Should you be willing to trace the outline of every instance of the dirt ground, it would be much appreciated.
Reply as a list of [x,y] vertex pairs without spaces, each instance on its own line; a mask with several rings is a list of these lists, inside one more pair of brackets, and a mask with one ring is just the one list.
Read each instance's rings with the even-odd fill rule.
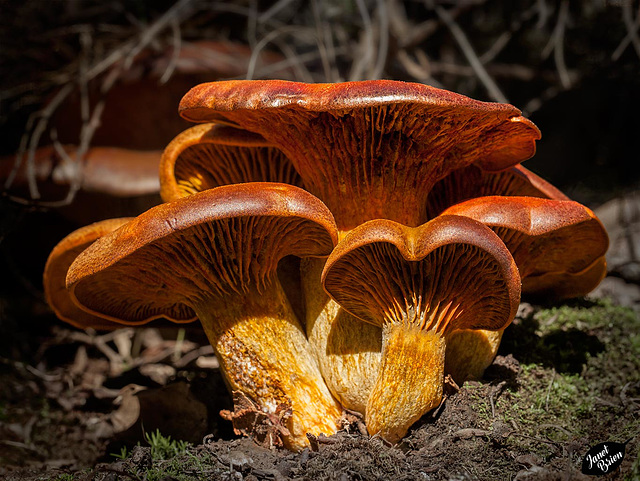
[[[0,0],[0,70],[7,73],[0,80],[0,156],[0,214],[0,479],[15,480],[341,480],[592,480],[580,471],[584,456],[600,442],[626,443],[621,466],[596,479],[640,481],[640,164],[636,161],[640,145],[640,42],[637,36],[640,6],[637,1],[577,2],[544,0],[440,2],[358,0],[349,2],[161,0],[157,2]],[[17,153],[45,144],[116,145],[144,149],[160,149],[186,125],[176,114],[176,104],[189,87],[206,79],[275,77],[314,82],[385,78],[423,82],[480,99],[512,102],[543,130],[537,154],[524,165],[554,183],[572,198],[594,208],[610,233],[609,275],[590,297],[553,305],[522,303],[517,318],[506,331],[498,356],[481,381],[449,388],[442,406],[422,418],[396,447],[368,435],[359,417],[346,413],[343,429],[335,436],[310,440],[310,448],[298,453],[263,446],[237,435],[220,413],[233,405],[209,343],[197,325],[126,328],[110,332],[79,331],[56,319],[44,300],[41,283],[44,261],[55,243],[77,227],[102,218],[136,214],[160,201],[158,194],[118,199],[83,188],[49,171],[28,173],[7,187]],[[218,53],[205,59],[206,71],[193,73],[193,64],[174,53],[202,40],[213,41]]]
[[[457,391],[450,387],[445,403],[434,412],[426,415],[397,446],[388,446],[380,439],[369,437],[357,416],[347,416],[343,430],[329,438],[312,439],[311,448],[298,453],[260,446],[250,439],[234,437],[230,423],[219,416],[219,410],[230,408],[231,402],[210,351],[194,328],[183,337],[177,330],[127,329],[99,335],[70,330],[56,323],[36,336],[30,362],[4,360],[1,368],[0,441],[0,475],[9,480],[30,479],[90,480],[133,479],[333,479],[337,480],[414,479],[449,480],[536,479],[590,479],[579,472],[584,455],[599,442],[627,442],[623,465],[601,479],[637,480],[640,473],[640,318],[634,309],[596,298],[554,306],[523,304],[513,325],[506,331],[499,355],[480,382],[468,382]],[[600,289],[621,292],[619,278],[608,278]],[[638,296],[640,288],[627,285],[626,293]],[[153,437],[158,429],[163,440]]]

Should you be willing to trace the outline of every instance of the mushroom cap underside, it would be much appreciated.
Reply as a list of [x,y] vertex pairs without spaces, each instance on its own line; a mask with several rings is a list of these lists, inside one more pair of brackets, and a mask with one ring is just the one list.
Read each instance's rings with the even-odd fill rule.
[[427,198],[427,217],[430,219],[435,217],[451,206],[472,198],[488,196],[521,196],[545,198],[560,200],[571,200],[553,185],[521,165],[517,165],[499,172],[486,172],[474,165],[469,166],[453,171],[434,185]]
[[82,252],[99,238],[114,231],[133,218],[117,218],[109,219],[84,226],[72,232],[60,241],[51,252],[46,262],[43,277],[44,294],[47,302],[58,318],[80,329],[91,328],[101,330],[106,330],[119,328],[123,325],[84,311],[74,303],[69,292],[66,287],[66,278],[69,267],[78,256]]
[[520,298],[520,277],[512,257],[500,239],[489,229],[477,222],[457,216],[441,216],[417,228],[412,228],[387,220],[376,220],[368,222],[350,232],[336,247],[328,259],[322,275],[323,286],[330,296],[345,309],[361,319],[375,325],[381,325],[387,322],[404,323],[426,329],[434,329],[444,335],[455,329],[482,329],[495,330],[505,328],[515,316]]
[[291,163],[280,150],[274,147],[258,134],[244,130],[222,125],[209,123],[194,126],[184,131],[173,139],[164,150],[160,164],[160,176],[161,196],[166,203],[193,193],[228,184],[255,182],[278,182],[302,186],[299,176]]
[[67,285],[75,298],[84,308],[116,321],[139,322],[165,317],[175,322],[188,322],[196,317],[194,308],[198,303],[222,296],[243,296],[250,292],[257,294],[274,278],[278,261],[286,255],[309,256],[326,256],[338,240],[333,217],[324,204],[306,191],[290,185],[273,183],[247,183],[219,187],[152,208],[113,233],[98,240],[79,256],[70,268],[67,277]]

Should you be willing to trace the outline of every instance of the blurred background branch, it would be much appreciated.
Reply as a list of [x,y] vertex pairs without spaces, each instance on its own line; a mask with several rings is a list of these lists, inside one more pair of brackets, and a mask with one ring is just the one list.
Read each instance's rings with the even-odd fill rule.
[[[0,50],[0,66],[6,74],[0,82],[0,125],[3,130],[1,180],[7,199],[24,205],[51,208],[69,205],[83,186],[86,157],[91,145],[104,145],[110,91],[135,79],[151,79],[160,95],[179,88],[170,82],[188,69],[202,68],[207,79],[244,78],[283,78],[311,83],[384,78],[421,82],[459,92],[478,99],[512,103],[536,120],[538,110],[543,118],[549,105],[566,92],[597,88],[604,97],[613,95],[606,87],[621,82],[629,89],[635,89],[640,75],[640,2],[631,0],[571,2],[567,0],[519,0],[506,2],[479,0],[312,0],[231,1],[191,0],[141,2],[132,0],[43,2],[7,0],[1,4],[0,29],[4,47]],[[54,145],[58,163],[64,166],[66,191],[53,198],[43,195],[41,185],[50,181],[52,171],[41,173],[36,149],[49,144]],[[204,40],[247,48],[244,54],[216,49],[188,48]],[[71,136],[63,124],[70,116],[59,113],[73,108],[81,126]],[[149,110],[149,119],[177,117],[175,108],[162,112]],[[214,67],[224,56],[236,69]],[[171,139],[157,135],[157,149]],[[69,144],[77,146],[72,156],[62,146]],[[22,182],[24,189],[14,188]]]

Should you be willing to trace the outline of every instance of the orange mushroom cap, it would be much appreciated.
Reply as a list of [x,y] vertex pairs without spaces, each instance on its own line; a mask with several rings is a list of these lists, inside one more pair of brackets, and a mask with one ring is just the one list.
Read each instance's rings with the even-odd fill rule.
[[502,239],[512,253],[520,272],[523,284],[523,293],[534,296],[558,299],[582,296],[594,289],[606,275],[605,253],[608,247],[608,236],[601,222],[590,209],[574,201],[523,197],[488,196],[469,200],[453,206],[444,211],[443,215],[463,215],[479,221],[492,228]]
[[69,267],[79,254],[99,238],[117,229],[133,218],[118,218],[116,219],[109,219],[85,226],[72,232],[59,242],[51,252],[46,262],[43,277],[43,282],[45,297],[49,305],[53,310],[58,318],[80,329],[92,328],[99,330],[106,330],[120,328],[122,324],[108,320],[99,315],[91,314],[83,310],[74,303],[66,286],[66,278]]
[[[422,329],[434,329],[444,334],[456,329],[500,329],[509,324],[517,312],[520,296],[520,277],[512,257],[501,240],[482,224],[460,216],[444,215],[414,229],[388,220],[370,221],[353,230],[337,245],[328,258],[322,276],[322,283],[329,295],[348,311],[361,319],[381,327],[387,323],[419,323]],[[429,310],[431,317],[423,316]],[[437,312],[430,311],[435,305]]]
[[453,171],[437,183],[429,193],[426,203],[427,209],[427,217],[431,219],[440,214],[447,208],[458,203],[472,198],[495,195],[508,196],[523,196],[545,198],[560,200],[571,200],[553,185],[521,165],[517,165],[501,172],[487,172],[474,165],[463,168]]
[[223,185],[251,182],[278,182],[301,186],[301,180],[289,160],[279,151],[258,134],[227,126],[212,124],[202,124],[187,129],[173,139],[164,150],[160,164],[160,174],[161,196],[166,203],[191,194]]
[[[90,147],[81,160],[81,188],[86,191],[101,193],[117,197],[132,197],[156,193],[159,191],[158,170],[161,155],[160,151],[133,150],[114,147]],[[45,190],[54,190],[56,185],[68,186],[74,182],[77,164],[70,165],[65,163],[59,152],[52,146],[44,146],[35,151],[33,160],[35,180],[42,182],[50,180],[49,185],[45,185]],[[28,181],[27,161],[25,158],[17,172],[9,189],[24,189]],[[11,173],[16,159],[14,155],[0,158],[0,184],[4,184]],[[78,147],[74,145],[66,145],[61,147],[69,158],[75,161]]]
[[476,101],[461,95],[420,84],[385,80],[322,84],[309,84],[287,81],[268,80],[264,81],[230,81],[207,83],[195,87],[185,95],[180,104],[180,114],[190,121],[224,123],[256,132],[282,150],[295,166],[307,188],[325,202],[334,214],[341,230],[348,230],[367,220],[383,217],[413,226],[425,222],[423,208],[427,193],[436,182],[452,170],[476,163],[485,170],[496,171],[510,167],[532,156],[540,133],[533,123],[522,117],[520,111],[511,105]]
[[[76,299],[87,309],[118,321],[139,322],[164,316],[176,322],[194,320],[196,316],[193,306],[205,296],[226,296],[232,293],[242,294],[249,284],[259,288],[275,271],[278,261],[286,255],[311,256],[327,255],[336,240],[333,219],[326,207],[308,192],[290,185],[274,183],[247,183],[219,187],[157,206],[140,215],[112,234],[101,238],[78,257],[69,269],[67,284]],[[300,235],[287,234],[299,229]]]

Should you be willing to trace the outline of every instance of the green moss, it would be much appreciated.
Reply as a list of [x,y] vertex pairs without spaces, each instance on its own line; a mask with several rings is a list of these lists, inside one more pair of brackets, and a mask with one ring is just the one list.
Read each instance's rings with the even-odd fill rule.
[[[512,353],[521,363],[522,370],[515,385],[511,385],[496,403],[496,410],[505,424],[517,427],[517,435],[511,437],[509,443],[525,451],[534,452],[546,458],[557,455],[558,446],[577,441],[588,446],[607,440],[622,441],[640,433],[640,421],[629,414],[624,400],[640,397],[640,318],[631,308],[615,306],[608,300],[589,301],[583,300],[537,310],[535,314],[525,319],[518,319],[506,332],[501,354]],[[485,408],[480,399],[473,399],[481,413]],[[629,445],[636,449],[636,441]]]
[[565,441],[566,433],[572,430],[574,434],[583,434],[584,419],[589,417],[594,411],[594,398],[585,380],[577,375],[560,374],[551,369],[532,364],[523,366],[518,389],[510,393],[510,399],[503,399],[498,405],[503,413],[504,421],[508,423],[515,421],[524,431],[528,436],[537,436],[542,431],[552,431],[548,435],[552,440]]
[[[640,480],[640,449],[639,447],[635,455],[635,461],[632,466],[630,471],[624,478],[625,481],[636,481]],[[634,453],[627,453],[627,455],[634,455]]]

